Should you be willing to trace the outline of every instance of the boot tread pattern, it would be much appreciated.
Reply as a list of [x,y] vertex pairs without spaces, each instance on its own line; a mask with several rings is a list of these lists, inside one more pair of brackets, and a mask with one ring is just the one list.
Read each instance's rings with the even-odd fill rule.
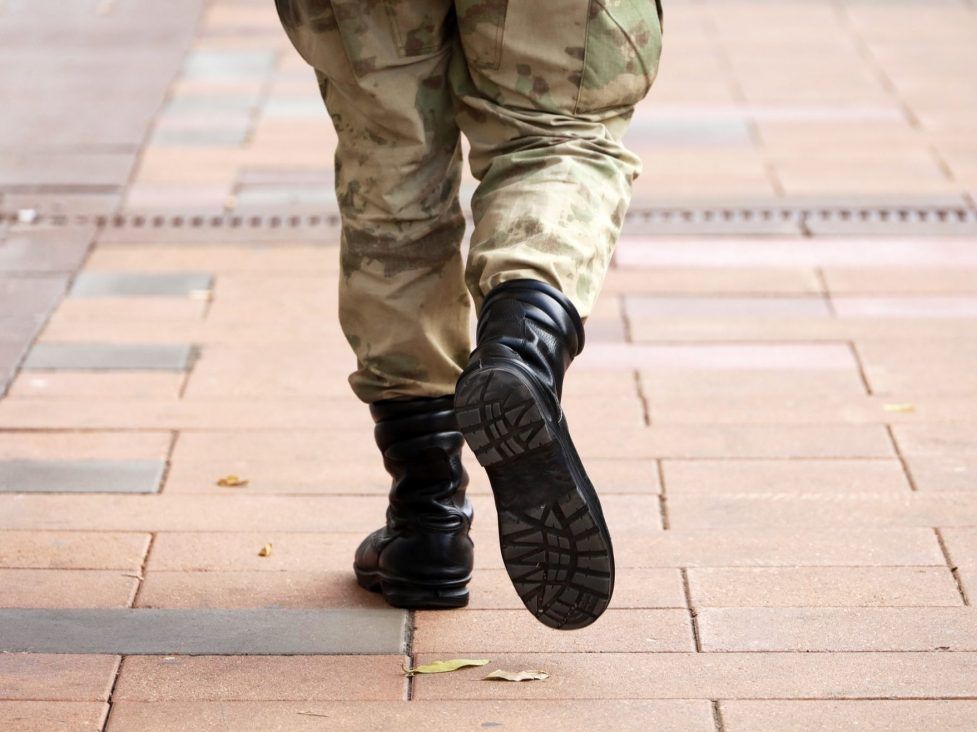
[[552,442],[553,438],[538,410],[534,399],[526,389],[519,392],[493,388],[497,384],[491,371],[469,382],[461,388],[456,396],[456,404],[463,405],[457,412],[459,423],[470,447],[481,465],[486,467],[540,448]]
[[489,474],[499,514],[500,540],[504,563],[515,588],[527,609],[541,622],[550,627],[569,630],[587,626],[596,620],[608,606],[613,587],[613,570],[609,538],[572,475],[562,448],[543,416],[533,394],[518,376],[502,371],[485,369],[463,377],[456,393],[456,413],[467,442]]
[[540,620],[551,627],[568,629],[586,626],[596,620],[606,607],[610,599],[612,575],[607,564],[608,554],[606,546],[588,508],[579,495],[570,493],[550,505],[517,514],[503,514],[500,521],[503,559],[517,592],[525,605]]

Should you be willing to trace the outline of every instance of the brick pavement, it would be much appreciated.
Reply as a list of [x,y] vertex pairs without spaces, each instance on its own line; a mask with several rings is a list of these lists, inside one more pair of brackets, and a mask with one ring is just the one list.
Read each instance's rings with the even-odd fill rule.
[[[369,416],[344,384],[353,361],[336,322],[336,232],[306,237],[297,229],[123,229],[22,223],[0,227],[0,529],[0,652],[0,702],[3,730],[354,729],[582,728],[691,730],[970,729],[977,725],[977,347],[977,243],[972,236],[867,236],[864,227],[811,238],[784,229],[767,236],[735,236],[736,225],[696,238],[632,232],[622,240],[582,356],[567,379],[567,415],[604,498],[621,571],[614,606],[596,626],[570,635],[546,631],[523,611],[501,568],[488,485],[472,459],[478,572],[469,609],[449,613],[392,611],[356,587],[349,570],[353,548],[382,515],[386,481],[371,441]],[[789,1],[675,2],[667,7],[669,45],[661,85],[639,113],[633,140],[647,161],[636,203],[772,202],[972,205],[977,185],[973,68],[977,12],[966,2]],[[19,2],[0,3],[4,91],[15,91],[19,111],[1,122],[0,209],[81,212],[329,209],[331,137],[306,71],[286,48],[268,1],[220,0],[207,3],[187,53],[196,4],[183,2],[150,33],[128,3],[79,3],[48,38]],[[67,114],[78,96],[34,93],[22,78],[38,47],[8,41],[25,35],[81,51],[93,37],[127,41],[97,63],[118,115],[86,114],[72,131],[37,123]],[[460,656],[491,658],[493,668],[543,668],[549,680],[523,684],[483,683],[481,669],[405,680],[401,664]],[[60,65],[38,77],[39,89],[63,91],[68,78]],[[119,65],[135,37],[157,45]],[[230,473],[248,480],[241,488],[215,484]]]

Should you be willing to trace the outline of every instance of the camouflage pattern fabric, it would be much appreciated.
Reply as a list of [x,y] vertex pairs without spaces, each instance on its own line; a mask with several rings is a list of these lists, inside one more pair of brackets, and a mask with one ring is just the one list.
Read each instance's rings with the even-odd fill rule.
[[[342,219],[340,321],[359,363],[349,380],[357,396],[367,402],[398,397],[450,395],[470,352],[469,319],[471,300],[477,309],[488,290],[507,279],[541,279],[565,292],[585,318],[596,300],[629,203],[632,182],[640,170],[640,160],[620,143],[636,103],[646,95],[656,75],[661,48],[660,4],[647,0],[276,0],[282,22],[295,48],[315,70],[324,102],[337,131],[336,184]],[[472,200],[474,227],[466,263],[460,253],[465,224],[458,197],[462,165],[460,133],[470,142],[469,165],[479,184]]]

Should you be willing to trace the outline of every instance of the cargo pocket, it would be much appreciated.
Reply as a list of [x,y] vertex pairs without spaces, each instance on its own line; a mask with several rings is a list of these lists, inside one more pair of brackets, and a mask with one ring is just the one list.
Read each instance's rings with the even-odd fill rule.
[[276,8],[281,22],[289,39],[302,58],[313,67],[322,69],[326,66],[329,35],[337,30],[335,18],[330,0],[275,0]]
[[660,2],[649,0],[591,0],[586,39],[585,58],[575,112],[582,114],[634,105],[646,96],[657,74],[662,44]]
[[331,76],[338,72],[337,55],[346,57],[355,76],[360,77],[373,71],[413,63],[417,58],[437,54],[445,47],[447,40],[446,17],[451,6],[451,0],[439,0],[413,4],[407,0],[382,0],[371,2],[364,0],[276,0],[279,17],[290,39],[300,54],[309,64]]
[[462,45],[467,62],[472,67],[484,70],[498,70],[501,64],[503,41],[509,0],[456,0],[455,4]]
[[447,41],[447,26],[446,21],[454,0],[426,0],[422,2],[415,0],[383,0],[395,36],[399,55],[403,57],[423,56],[435,53],[442,49]]

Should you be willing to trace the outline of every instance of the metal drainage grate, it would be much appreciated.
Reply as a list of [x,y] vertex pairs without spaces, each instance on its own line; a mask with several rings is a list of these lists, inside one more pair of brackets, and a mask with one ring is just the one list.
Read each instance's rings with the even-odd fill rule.
[[[672,207],[631,209],[625,217],[630,226],[707,227],[720,228],[725,225],[738,228],[754,225],[763,228],[777,225],[796,226],[802,229],[820,224],[862,227],[876,225],[888,228],[929,226],[942,227],[968,227],[977,225],[977,210],[964,207],[916,207],[894,206],[854,207],[810,207],[785,205],[764,207]],[[340,224],[339,213],[229,213],[208,215],[171,213],[91,214],[48,214],[22,210],[15,212],[0,212],[0,224],[63,226],[96,226],[106,229],[296,229],[338,228]]]

